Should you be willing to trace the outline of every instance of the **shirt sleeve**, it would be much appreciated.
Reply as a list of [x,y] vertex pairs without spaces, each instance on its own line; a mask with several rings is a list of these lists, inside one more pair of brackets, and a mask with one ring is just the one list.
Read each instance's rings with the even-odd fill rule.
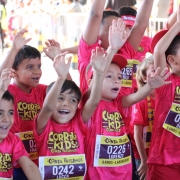
[[20,157],[24,156],[28,156],[29,158],[29,155],[25,149],[25,148],[22,142],[19,137],[15,135],[15,138],[13,140],[14,145],[13,152],[13,161],[12,161],[14,166],[15,166],[19,163],[16,161],[18,161]]
[[98,45],[98,38],[97,40],[94,44],[90,45],[87,44],[83,39],[82,37],[80,40],[78,52],[78,68],[80,76],[80,88],[83,94],[88,88],[88,85],[85,77],[86,73],[86,68],[89,63],[90,63],[91,51],[97,47]]
[[133,111],[132,115],[133,117],[132,116],[133,122],[133,124],[136,125],[144,125],[145,115],[145,106],[144,101],[140,101],[142,102],[136,103],[133,107]]

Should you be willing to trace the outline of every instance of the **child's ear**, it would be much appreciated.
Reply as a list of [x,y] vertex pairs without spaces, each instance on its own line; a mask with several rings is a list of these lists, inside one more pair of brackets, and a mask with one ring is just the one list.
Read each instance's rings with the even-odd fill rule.
[[176,62],[173,55],[168,55],[167,57],[167,61],[168,61],[170,65],[176,65]]

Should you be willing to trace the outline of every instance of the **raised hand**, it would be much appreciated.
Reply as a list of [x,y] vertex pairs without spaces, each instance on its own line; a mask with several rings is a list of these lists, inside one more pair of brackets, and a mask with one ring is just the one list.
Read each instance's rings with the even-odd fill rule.
[[28,32],[27,31],[23,29],[17,33],[14,38],[12,48],[16,50],[19,50],[20,49],[27,43],[32,39],[30,38],[26,39],[23,37],[24,33]]
[[146,178],[146,174],[148,169],[148,166],[146,162],[142,163],[144,162],[141,162],[140,166],[137,171],[138,171],[138,174],[140,178],[140,180],[144,180]]
[[109,46],[112,48],[110,49],[118,50],[122,47],[128,38],[130,34],[126,32],[126,26],[122,19],[120,17],[117,21],[115,20],[112,21],[112,25],[110,26],[109,33]]
[[171,72],[168,72],[167,74],[168,68],[165,68],[161,73],[161,69],[162,68],[158,67],[155,72],[153,76],[152,74],[152,77],[150,72],[147,76],[147,83],[150,87],[151,89],[155,89],[167,84],[169,84],[172,82],[170,81],[165,81],[171,74]]
[[94,50],[92,50],[91,59],[91,61],[90,62],[95,72],[96,71],[99,73],[104,73],[106,69],[107,63],[107,55],[103,48],[100,48],[98,47]]
[[0,90],[4,92],[7,90],[11,80],[11,78],[14,78],[15,76],[15,70],[8,68],[5,69],[4,68],[1,74],[0,83]]
[[44,53],[51,59],[53,60],[56,56],[57,55],[61,53],[61,50],[60,45],[57,41],[53,40],[51,40],[49,39],[46,43],[45,41],[46,47],[43,48]]
[[55,69],[57,73],[59,78],[64,79],[66,79],[67,75],[69,72],[70,65],[72,57],[65,58],[65,55],[68,53],[66,52],[67,53],[58,54],[54,59],[54,64],[53,62],[54,69]]

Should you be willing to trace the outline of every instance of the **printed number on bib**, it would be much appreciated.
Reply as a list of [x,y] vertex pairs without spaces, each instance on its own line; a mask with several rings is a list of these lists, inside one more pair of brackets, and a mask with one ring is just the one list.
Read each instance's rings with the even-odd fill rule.
[[31,131],[26,132],[16,133],[16,135],[18,135],[22,141],[27,152],[29,153],[30,157],[31,160],[35,160],[38,159],[38,156],[36,144],[34,138],[33,132]]
[[131,149],[129,140],[127,136],[128,135],[120,136],[122,137],[117,137],[105,136],[97,135],[96,140],[95,152],[94,159],[94,166],[113,167],[120,166],[131,163]]
[[53,180],[54,179],[73,180],[83,180],[86,172],[86,166],[85,155],[83,154],[79,154],[81,155],[73,155],[57,156],[39,157],[39,167],[42,178],[43,179],[49,179]]
[[167,116],[163,125],[163,128],[167,130],[173,134],[178,137],[180,137],[180,105],[178,104],[173,103],[170,110],[169,111]]

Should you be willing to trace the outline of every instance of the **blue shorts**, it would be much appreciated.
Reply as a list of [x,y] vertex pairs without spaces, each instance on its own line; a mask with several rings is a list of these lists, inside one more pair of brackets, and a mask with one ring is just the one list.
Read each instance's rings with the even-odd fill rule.
[[14,168],[13,175],[13,180],[28,180],[22,169],[23,168]]

